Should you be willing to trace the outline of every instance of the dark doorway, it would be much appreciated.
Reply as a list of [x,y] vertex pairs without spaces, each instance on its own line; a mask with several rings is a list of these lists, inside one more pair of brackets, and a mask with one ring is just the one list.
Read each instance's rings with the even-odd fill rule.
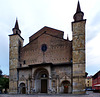
[[22,94],[26,94],[26,90],[24,86],[22,89]]
[[47,93],[47,79],[41,79],[41,93]]
[[68,88],[70,84],[70,82],[66,80],[62,82],[63,89],[63,93],[68,93],[68,89],[70,88]]
[[64,93],[68,93],[68,86],[64,86]]
[[26,94],[26,88],[24,83],[21,83],[20,86],[20,93],[22,94]]

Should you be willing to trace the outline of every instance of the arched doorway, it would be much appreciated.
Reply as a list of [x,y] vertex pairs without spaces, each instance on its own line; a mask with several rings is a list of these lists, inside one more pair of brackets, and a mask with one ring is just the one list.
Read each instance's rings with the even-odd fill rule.
[[69,88],[70,82],[66,80],[62,82],[62,88],[63,92],[62,90],[63,93],[68,93],[69,92]]
[[48,86],[48,71],[47,70],[43,68],[40,68],[36,70],[34,74],[35,80],[35,91],[38,93],[47,93],[48,91],[47,92]]
[[26,94],[26,88],[24,83],[21,83],[20,86],[20,93],[22,94]]

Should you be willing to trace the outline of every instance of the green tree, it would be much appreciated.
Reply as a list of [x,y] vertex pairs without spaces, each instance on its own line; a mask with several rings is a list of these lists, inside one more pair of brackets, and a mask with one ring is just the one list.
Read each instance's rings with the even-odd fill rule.
[[5,89],[5,93],[7,93],[7,89],[9,88],[9,80],[10,79],[6,78],[1,77],[0,80],[0,90]]
[[0,79],[2,76],[2,70],[0,70]]

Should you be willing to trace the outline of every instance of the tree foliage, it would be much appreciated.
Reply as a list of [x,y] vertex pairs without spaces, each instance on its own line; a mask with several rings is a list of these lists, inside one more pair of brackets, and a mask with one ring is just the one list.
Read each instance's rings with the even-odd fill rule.
[[0,70],[0,91],[2,91],[2,89],[5,89],[5,93],[6,93],[8,88],[9,88],[9,78],[4,78],[2,74],[2,70]]
[[5,93],[6,91],[9,87],[9,80],[10,79],[6,78],[1,77],[0,80],[0,90],[5,89]]
[[0,79],[2,76],[2,70],[0,70]]

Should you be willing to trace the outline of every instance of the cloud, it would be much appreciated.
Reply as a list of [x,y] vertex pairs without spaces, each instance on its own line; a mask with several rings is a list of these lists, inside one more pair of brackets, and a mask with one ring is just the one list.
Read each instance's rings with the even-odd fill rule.
[[[87,40],[87,42],[91,40],[95,37],[96,37],[99,32],[100,34],[99,30],[100,26],[100,24],[93,23],[95,24],[91,25],[93,24],[89,25],[87,25],[87,31],[86,29],[87,34],[86,32]],[[96,19],[95,19],[96,21],[98,20]]]
[[8,35],[9,29],[8,31],[9,28],[7,24],[6,26],[6,24],[1,22],[0,25],[0,68],[3,72],[3,74],[8,74],[9,72],[8,68],[9,70],[9,39]]
[[[15,23],[16,17],[18,18],[20,30],[23,32],[21,34],[24,39],[24,46],[27,42],[28,44],[29,37],[40,29],[44,26],[47,26],[64,31],[64,37],[67,38],[67,33],[69,36],[71,41],[72,38],[71,23],[73,20],[73,16],[76,11],[77,4],[77,0],[69,0],[71,1],[63,0],[0,0],[0,38],[1,36],[0,43],[0,56],[0,62],[1,68],[2,68],[4,73],[9,74],[9,39],[8,35],[11,34],[12,34],[12,28],[14,27]],[[86,55],[87,61],[87,71],[91,74],[97,70],[99,68],[100,68],[99,62],[100,58],[100,54],[99,52],[100,48],[99,43],[100,39],[100,22],[99,24],[100,18],[100,4],[100,0],[80,0],[80,2],[81,8],[84,13],[85,16],[83,17],[87,19],[86,28],[86,45],[87,51],[86,49],[87,57]]]
[[86,50],[87,58],[87,71],[91,72],[93,75],[93,72],[100,70],[100,61],[99,63],[100,59],[100,44],[99,46],[100,42],[100,31],[93,39],[87,42],[87,52]]
[[[100,50],[99,52],[100,48],[100,44],[99,46],[100,38],[100,29],[99,31],[100,27],[100,14],[99,7],[97,5],[99,4],[95,3],[94,2],[95,7],[94,5],[92,9],[91,8],[92,12],[92,14],[91,12],[89,16],[88,14],[87,24],[87,28],[86,33],[87,31],[86,35],[87,39],[86,40],[87,44],[86,42],[86,50],[87,48],[86,52],[86,56],[87,54],[86,59],[87,59],[86,63],[87,71],[90,73],[88,74],[92,74],[96,73],[96,71],[100,70],[100,61],[99,63],[100,57]],[[98,0],[97,1],[98,3]]]

